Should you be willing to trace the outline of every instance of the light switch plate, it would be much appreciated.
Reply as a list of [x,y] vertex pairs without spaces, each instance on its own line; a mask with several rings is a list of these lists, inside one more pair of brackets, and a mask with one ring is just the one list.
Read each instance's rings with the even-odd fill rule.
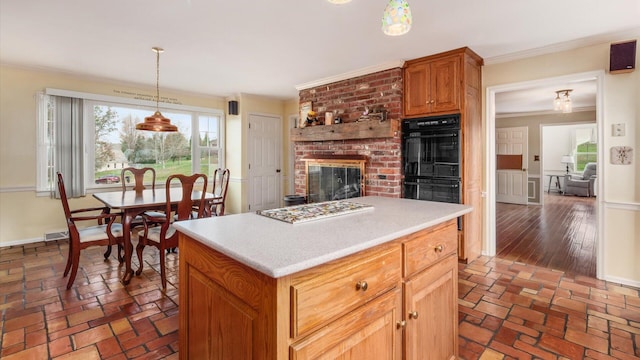
[[612,136],[625,136],[625,125],[624,123],[621,123],[617,124],[612,124]]

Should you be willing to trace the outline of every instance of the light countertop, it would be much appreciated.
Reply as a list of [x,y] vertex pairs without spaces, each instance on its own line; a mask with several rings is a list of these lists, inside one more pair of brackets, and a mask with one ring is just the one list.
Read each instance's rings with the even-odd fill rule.
[[361,197],[348,200],[353,202],[372,205],[373,209],[302,223],[291,224],[252,213],[229,215],[185,221],[173,224],[177,229],[207,246],[273,278],[277,278],[295,273],[378,245],[460,216],[472,211],[472,206],[426,201],[380,197]]

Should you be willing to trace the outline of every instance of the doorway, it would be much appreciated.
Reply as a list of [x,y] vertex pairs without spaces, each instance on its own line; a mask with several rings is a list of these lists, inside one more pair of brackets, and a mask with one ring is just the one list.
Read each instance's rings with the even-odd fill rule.
[[281,197],[281,176],[282,118],[277,116],[257,114],[249,114],[248,148],[249,184],[249,211],[255,211],[276,208],[280,206]]
[[[590,72],[503,85],[488,87],[486,97],[486,137],[485,141],[486,163],[485,171],[486,177],[486,192],[485,214],[484,254],[490,256],[496,256],[496,186],[497,182],[496,175],[497,171],[496,146],[496,95],[504,92],[517,91],[539,88],[545,86],[559,86],[570,82],[594,81],[596,85],[595,106],[595,114],[598,134],[598,138],[602,138],[603,130],[603,91],[604,71],[599,71]],[[595,202],[597,216],[596,263],[596,277],[601,278],[602,274],[603,251],[604,247],[602,235],[604,231],[603,211],[597,211],[601,202],[598,198]],[[598,169],[598,193],[602,193],[603,178],[604,173]],[[598,149],[598,158],[603,159],[603,149]],[[543,191],[543,185],[540,181],[538,190]]]

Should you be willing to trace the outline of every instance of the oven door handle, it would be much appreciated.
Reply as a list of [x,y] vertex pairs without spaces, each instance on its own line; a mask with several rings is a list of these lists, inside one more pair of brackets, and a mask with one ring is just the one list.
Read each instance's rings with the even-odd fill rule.
[[459,186],[458,184],[438,184],[430,183],[412,182],[405,182],[405,185],[419,185],[437,187],[456,188],[460,187]]
[[441,133],[424,135],[424,134],[417,135],[409,134],[407,138],[408,139],[412,139],[433,138],[445,138],[458,137],[458,136],[457,132],[453,133],[448,132],[446,133]]

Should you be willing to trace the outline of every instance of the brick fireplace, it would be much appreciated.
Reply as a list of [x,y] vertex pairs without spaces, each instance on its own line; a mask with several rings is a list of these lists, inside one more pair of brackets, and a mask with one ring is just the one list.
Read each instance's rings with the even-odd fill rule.
[[[295,141],[295,192],[299,195],[307,195],[305,159],[317,157],[329,158],[333,156],[340,158],[351,156],[366,158],[365,171],[365,179],[366,195],[372,195],[392,197],[401,197],[401,147],[400,134],[398,130],[387,137],[369,138],[358,138],[341,140]],[[313,110],[317,112],[320,120],[324,120],[324,112],[333,111],[346,123],[356,122],[367,108],[371,110],[386,110],[388,121],[400,119],[402,103],[402,68],[391,69],[300,91],[299,96],[301,102],[311,101]],[[316,125],[320,126],[335,126],[331,130],[339,131],[340,125]]]

